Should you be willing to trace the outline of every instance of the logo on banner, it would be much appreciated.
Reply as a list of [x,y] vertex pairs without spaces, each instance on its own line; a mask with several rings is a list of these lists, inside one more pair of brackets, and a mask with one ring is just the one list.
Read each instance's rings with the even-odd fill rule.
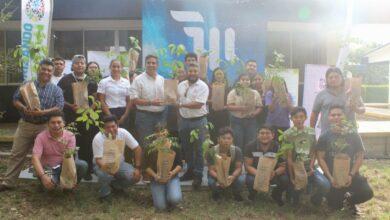
[[34,22],[40,21],[44,16],[45,10],[45,5],[43,0],[29,0],[26,5],[26,15]]
[[[213,52],[209,56],[210,69],[214,69],[218,67],[218,60],[221,59],[220,52],[220,36],[221,32],[217,27],[213,27],[208,30],[209,32],[209,36],[208,49]],[[185,34],[193,39],[193,51],[204,51],[205,47],[204,37],[205,31],[203,28],[194,26],[185,26],[183,29]],[[179,22],[190,22],[195,24],[198,23],[204,23],[204,18],[199,12],[195,11],[175,11],[171,10],[170,13],[173,19]],[[235,51],[235,32],[233,28],[226,28],[224,31],[224,38],[225,40],[224,45],[224,49],[225,53],[224,59],[229,61],[237,57]]]

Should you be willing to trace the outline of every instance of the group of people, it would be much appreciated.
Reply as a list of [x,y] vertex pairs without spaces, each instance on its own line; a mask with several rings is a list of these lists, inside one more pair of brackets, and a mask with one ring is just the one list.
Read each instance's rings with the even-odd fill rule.
[[[282,98],[288,101],[282,104],[272,82],[269,86],[264,86],[263,76],[257,72],[256,60],[248,60],[245,70],[231,88],[223,68],[213,70],[211,83],[200,77],[196,54],[190,52],[184,57],[185,69],[175,76],[179,82],[177,89],[178,101],[168,105],[164,97],[164,78],[157,73],[159,61],[157,56],[147,55],[145,59],[145,72],[122,77],[123,66],[119,60],[111,60],[109,76],[98,81],[92,75],[100,68],[97,62],[86,63],[84,55],[75,55],[72,60],[72,73],[62,74],[66,62],[60,58],[41,61],[35,83],[40,102],[40,109],[29,109],[18,90],[14,93],[13,103],[21,116],[15,136],[6,172],[0,186],[0,191],[10,190],[16,186],[15,182],[21,171],[27,155],[32,148],[32,162],[35,174],[47,191],[58,188],[64,149],[78,146],[79,150],[75,160],[78,180],[91,180],[94,172],[100,185],[99,196],[103,200],[111,197],[111,191],[120,191],[141,180],[149,180],[155,209],[162,210],[176,206],[182,199],[180,181],[193,180],[192,185],[196,190],[201,186],[204,166],[208,167],[207,177],[213,200],[220,200],[225,190],[231,188],[236,201],[244,200],[241,194],[245,184],[249,192],[248,200],[255,200],[257,192],[254,187],[260,159],[267,156],[277,158],[277,162],[270,176],[271,196],[279,206],[291,201],[297,205],[303,191],[311,192],[311,202],[319,207],[325,198],[331,208],[340,209],[347,205],[356,213],[356,205],[372,198],[373,192],[366,180],[359,172],[364,158],[364,146],[357,131],[347,126],[344,119],[355,124],[355,113],[364,113],[363,102],[349,102],[349,94],[345,92],[342,72],[337,68],[329,68],[326,74],[326,88],[317,95],[310,117],[310,128],[304,125],[308,116],[304,108],[295,106],[288,89]],[[157,125],[166,127],[172,135],[177,136],[181,147],[176,152],[172,168],[167,179],[162,179],[158,174],[156,165],[157,153],[146,154],[147,138],[155,132]],[[77,120],[79,107],[73,100],[72,83],[87,82],[88,95],[100,101],[102,113],[99,117],[103,123],[101,132],[97,126],[87,127]],[[125,141],[126,147],[117,173],[106,172],[103,157],[105,142],[107,138]],[[338,152],[343,152],[350,157],[349,182],[344,186],[339,186],[334,178],[333,159]],[[231,159],[227,184],[219,182],[214,155],[228,155]],[[304,161],[309,183],[304,189],[296,190],[295,173],[292,165],[298,158]],[[225,108],[215,110],[210,99],[215,84],[225,88]],[[214,143],[207,151],[216,153],[208,154],[202,146],[209,134]],[[321,135],[317,141],[314,131],[320,115]],[[66,124],[76,123],[77,135],[65,129]],[[133,157],[131,164],[124,156],[130,153]],[[90,108],[96,109],[95,102],[90,102]],[[215,128],[209,132],[209,121]],[[304,144],[308,150],[300,150]]]

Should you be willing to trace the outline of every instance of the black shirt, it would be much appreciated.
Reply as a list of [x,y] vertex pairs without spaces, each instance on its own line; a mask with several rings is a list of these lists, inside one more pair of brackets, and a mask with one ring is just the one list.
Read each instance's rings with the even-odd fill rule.
[[[62,89],[65,102],[72,104],[74,103],[72,85],[72,83],[79,82],[83,81],[83,80],[79,80],[72,74],[74,73],[70,73],[61,78],[57,85]],[[71,108],[65,105],[64,108],[64,112],[66,120],[68,123],[72,122],[76,119],[76,115]],[[97,92],[97,83],[93,81],[89,80],[88,76],[86,76],[84,80],[88,81],[88,96],[89,96]]]
[[344,153],[348,155],[351,159],[351,168],[354,161],[355,156],[358,152],[365,151],[360,135],[356,133],[345,134],[345,135],[334,133],[330,130],[329,130],[322,134],[319,138],[316,146],[316,150],[321,151],[325,151],[325,161],[331,173],[333,169],[333,162],[334,156],[338,153]]
[[[253,159],[253,167],[257,168],[259,159],[259,157],[263,155],[266,156],[267,156],[267,154],[271,155],[275,155],[279,150],[279,144],[276,142],[272,142],[271,147],[266,151],[262,151],[261,146],[258,140],[256,140],[250,143],[245,147],[244,156],[245,157]],[[285,161],[281,158],[279,158],[277,162],[277,166],[274,166],[277,168],[279,163],[283,162]]]

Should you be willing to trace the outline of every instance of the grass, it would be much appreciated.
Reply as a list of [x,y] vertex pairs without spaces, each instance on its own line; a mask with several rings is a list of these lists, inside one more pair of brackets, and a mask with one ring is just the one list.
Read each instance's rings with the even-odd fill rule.
[[[46,194],[38,191],[38,182],[30,180],[20,180],[18,188],[14,191],[8,191],[0,194],[0,219],[84,219],[144,219],[348,219],[352,218],[342,211],[336,212],[329,212],[325,205],[321,207],[313,207],[307,202],[308,198],[304,197],[301,206],[297,208],[287,205],[279,208],[267,195],[261,196],[253,205],[247,201],[238,203],[229,198],[224,199],[218,203],[211,201],[209,190],[203,190],[199,192],[185,191],[184,195],[183,210],[175,210],[169,213],[155,213],[148,188],[130,188],[125,194],[115,195],[111,204],[99,202],[97,198],[97,184],[82,183],[75,193],[71,194],[56,193]],[[390,219],[390,186],[390,160],[367,160],[362,169],[363,174],[369,177],[369,181],[376,194],[372,200],[359,206],[362,210],[364,219]],[[5,162],[3,158],[0,162],[0,173],[5,171]],[[245,198],[248,193],[244,192]]]

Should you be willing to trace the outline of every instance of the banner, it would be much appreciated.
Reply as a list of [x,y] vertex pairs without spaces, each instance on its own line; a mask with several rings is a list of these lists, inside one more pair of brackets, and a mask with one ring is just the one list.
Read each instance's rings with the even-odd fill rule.
[[[322,90],[326,88],[326,83],[325,74],[329,66],[325,65],[310,64],[306,64],[305,67],[304,83],[303,102],[303,106],[306,110],[309,115],[311,114],[313,106],[314,101],[318,93]],[[309,120],[306,120],[306,124],[309,125]],[[316,129],[316,133],[320,130],[318,129],[320,128]]]
[[283,71],[278,73],[278,75],[284,79],[286,83],[288,91],[291,95],[293,100],[293,105],[297,105],[298,104],[299,92],[299,69],[286,69]]
[[[143,35],[143,56],[150,54],[156,54],[157,50],[163,48],[167,48],[169,44],[183,44],[186,48],[188,52],[194,52],[199,53],[207,51],[212,51],[209,55],[208,76],[209,79],[212,70],[219,66],[219,60],[230,61],[238,57],[245,62],[250,59],[256,60],[258,65],[258,71],[263,72],[264,69],[265,57],[266,26],[267,22],[264,7],[262,1],[223,1],[173,0],[169,1],[161,0],[144,0],[142,13]],[[229,71],[228,77],[231,84],[238,76],[237,71]],[[168,76],[167,70],[160,65],[159,68],[159,73],[166,77]],[[184,61],[184,56],[180,58]]]
[[23,80],[28,80],[36,78],[36,72],[33,71],[34,62],[30,56],[30,51],[31,47],[38,48],[46,48],[46,52],[48,51],[50,40],[51,27],[51,23],[53,8],[53,0],[21,0],[21,42],[23,54],[22,53],[23,65]]

